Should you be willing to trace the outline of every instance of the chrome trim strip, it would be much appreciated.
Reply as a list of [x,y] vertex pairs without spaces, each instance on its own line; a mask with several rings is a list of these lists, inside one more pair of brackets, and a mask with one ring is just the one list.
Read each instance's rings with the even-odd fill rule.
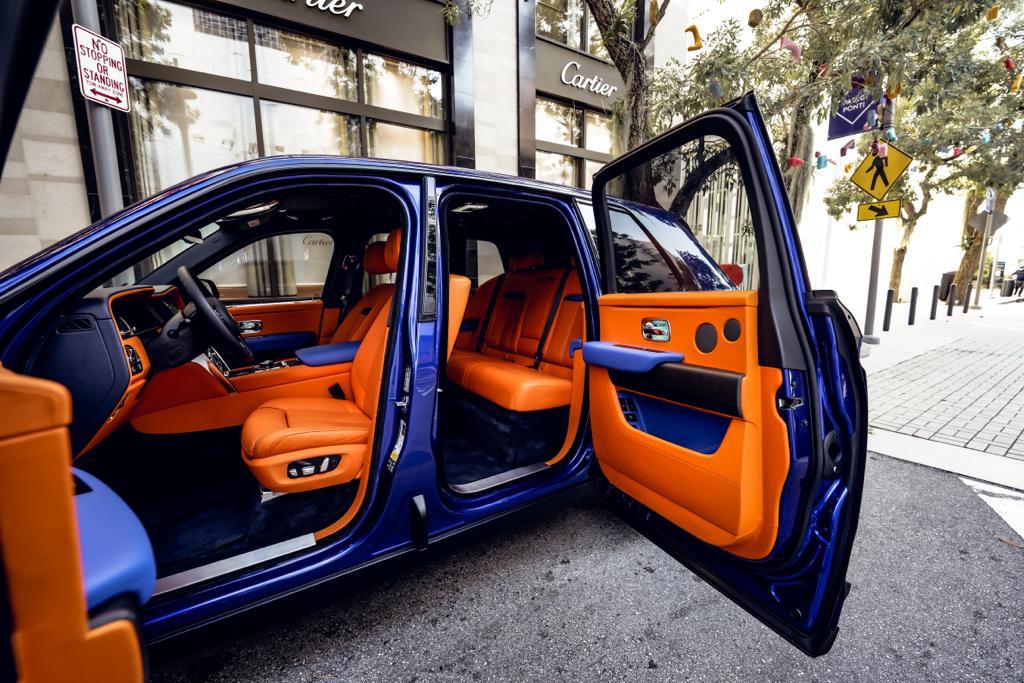
[[546,463],[541,462],[516,468],[475,481],[463,484],[451,484],[451,489],[460,494],[476,494],[495,487],[513,482],[549,468]]
[[183,588],[249,567],[311,547],[315,546],[315,538],[312,533],[281,542],[232,557],[157,579],[154,596],[160,595]]

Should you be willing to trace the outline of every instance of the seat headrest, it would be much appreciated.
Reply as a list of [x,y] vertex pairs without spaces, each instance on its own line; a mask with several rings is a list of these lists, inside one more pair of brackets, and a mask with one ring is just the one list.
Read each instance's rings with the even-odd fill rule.
[[364,253],[363,264],[365,272],[371,275],[377,275],[392,272],[388,270],[385,258],[385,242],[375,242],[367,245]]
[[544,256],[539,252],[530,252],[525,254],[512,256],[509,257],[509,271],[516,271],[525,270],[544,265]]
[[396,272],[398,268],[401,249],[401,241],[402,237],[400,229],[394,229],[389,234],[384,247],[384,261],[388,269],[387,272]]

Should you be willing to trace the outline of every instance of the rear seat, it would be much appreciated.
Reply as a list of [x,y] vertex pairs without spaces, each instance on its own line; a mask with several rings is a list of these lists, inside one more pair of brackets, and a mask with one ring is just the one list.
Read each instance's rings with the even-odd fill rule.
[[454,384],[508,410],[519,412],[542,410],[567,406],[571,396],[572,361],[569,356],[570,341],[583,337],[583,305],[579,281],[574,268],[543,268],[543,259],[538,253],[510,259],[509,272],[481,285],[471,299],[465,315],[465,324],[449,363],[448,378]]

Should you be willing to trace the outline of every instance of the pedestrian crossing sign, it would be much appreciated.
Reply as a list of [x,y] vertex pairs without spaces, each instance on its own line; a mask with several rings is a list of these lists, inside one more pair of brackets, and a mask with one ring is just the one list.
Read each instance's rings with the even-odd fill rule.
[[857,167],[850,179],[855,185],[877,200],[881,200],[909,166],[913,159],[904,152],[891,144],[887,144],[887,152],[882,156],[873,151],[868,154]]

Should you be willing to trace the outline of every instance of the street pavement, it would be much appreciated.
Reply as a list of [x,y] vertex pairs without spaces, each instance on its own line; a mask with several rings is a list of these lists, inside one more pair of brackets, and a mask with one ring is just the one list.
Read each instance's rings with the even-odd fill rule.
[[575,507],[531,520],[520,528],[441,558],[344,588],[331,586],[226,622],[155,650],[150,666],[154,682],[195,681],[688,680],[774,680],[871,681],[912,680],[1024,680],[1024,542],[980,496],[982,489],[991,500],[1010,500],[991,486],[966,482],[954,474],[870,454],[860,526],[849,573],[852,584],[834,650],[825,657],[809,660],[597,504]]

